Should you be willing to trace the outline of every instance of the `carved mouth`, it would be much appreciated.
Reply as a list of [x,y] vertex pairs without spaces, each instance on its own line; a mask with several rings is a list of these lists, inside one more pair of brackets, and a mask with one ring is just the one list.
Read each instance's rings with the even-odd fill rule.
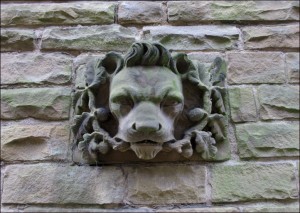
[[135,142],[130,144],[134,144],[142,146],[155,146],[160,145],[162,144],[154,141],[148,140],[142,140],[144,141]]

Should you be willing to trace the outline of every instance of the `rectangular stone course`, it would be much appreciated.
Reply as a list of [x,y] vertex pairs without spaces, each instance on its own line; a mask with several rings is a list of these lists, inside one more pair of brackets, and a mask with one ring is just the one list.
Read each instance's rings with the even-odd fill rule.
[[1,53],[1,85],[10,84],[64,84],[69,82],[71,78],[72,61],[72,57],[65,54],[55,53],[43,54],[45,53]]
[[295,1],[227,1],[169,1],[167,5],[168,5],[168,19],[171,24],[183,25],[193,23],[202,23],[206,21],[212,21],[216,20],[221,21],[272,21],[299,20],[299,2]]
[[276,52],[247,52],[243,53],[227,53],[228,59],[228,76],[227,74],[229,84],[244,84],[255,83],[253,84],[262,83],[285,83],[284,56],[282,53]]
[[298,192],[295,174],[295,169],[293,164],[289,163],[280,163],[264,164],[246,163],[248,164],[234,165],[213,165],[212,170],[212,202],[223,202],[250,201],[259,200],[263,199],[268,200],[296,199],[298,196]]
[[9,120],[12,119],[16,119],[33,118],[45,120],[63,120],[68,119],[69,115],[70,106],[71,98],[70,100],[71,89],[67,88],[24,88],[20,89],[1,89],[1,119]]
[[242,28],[243,36],[244,37],[245,49],[256,49],[260,50],[269,49],[279,49],[281,50],[285,48],[292,49],[299,49],[299,22],[294,24],[288,24],[280,26],[276,25],[277,26],[254,26],[246,27]]
[[136,28],[131,27],[127,28],[117,25],[105,25],[101,26],[81,26],[77,27],[51,28],[46,29],[43,33],[42,39],[41,50],[66,50],[89,51],[109,51],[113,50],[118,51],[123,51],[127,50],[132,43],[136,41],[136,37],[138,32]]
[[110,24],[114,23],[114,17],[115,3],[111,2],[77,2],[73,3],[71,2],[69,3],[41,3],[33,5],[31,4],[5,4],[1,5],[1,26],[34,25],[41,25],[45,26],[47,25],[86,24]]
[[230,107],[231,115],[231,119],[235,122],[243,122],[256,121],[257,119],[257,115],[255,101],[253,91],[252,92],[252,87],[232,87],[228,89],[229,93]]
[[6,126],[1,127],[1,160],[6,161],[20,161],[43,160],[64,160],[67,158],[67,154],[69,147],[69,140],[70,128],[64,122],[59,125],[55,124],[41,123],[43,124],[31,124],[33,125],[24,124],[22,125],[18,124]]
[[204,203],[206,198],[205,191],[206,168],[202,166],[184,165],[168,165],[166,166],[155,166],[147,167],[143,166],[137,167],[130,167],[126,168],[128,176],[128,192],[126,200],[134,204],[156,204],[158,205],[182,203]]
[[205,26],[159,26],[143,27],[143,34],[145,39],[154,41],[159,42],[169,49],[176,50],[227,50],[238,49],[239,31],[237,27],[231,26],[225,26],[207,25]]
[[243,212],[277,212],[284,213],[299,212],[299,205],[292,205],[274,206],[267,206],[263,205],[265,206],[259,206],[247,207],[243,207]]
[[138,25],[155,24],[159,24],[163,22],[166,22],[166,17],[164,13],[163,7],[161,2],[139,1],[131,2],[133,1],[124,1],[119,3],[118,10],[118,23],[121,24],[134,24]]
[[288,78],[290,83],[299,83],[300,77],[299,72],[299,63],[300,65],[299,54],[300,54],[299,52],[297,53],[287,53],[286,56],[286,65],[288,74]]
[[294,86],[288,85],[284,86],[278,85],[260,85],[257,91],[259,103],[260,104],[259,111],[260,116],[262,120],[284,119],[289,118],[299,118],[299,86]]
[[8,165],[4,175],[4,183],[2,201],[3,204],[73,204],[115,204],[122,203],[124,193],[125,179],[120,169],[115,167],[105,167],[75,166],[44,163],[28,165]]
[[242,124],[236,125],[236,135],[238,146],[239,156],[242,158],[274,157],[299,156],[299,122],[273,122],[271,123],[252,123]]
[[34,50],[34,43],[35,35],[34,30],[26,29],[1,29],[1,52],[18,51],[30,51]]

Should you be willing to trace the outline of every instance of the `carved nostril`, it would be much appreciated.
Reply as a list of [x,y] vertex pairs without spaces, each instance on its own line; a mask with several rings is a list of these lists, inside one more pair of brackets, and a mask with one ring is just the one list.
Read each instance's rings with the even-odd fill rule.
[[162,129],[162,125],[159,123],[158,131]]
[[136,123],[133,123],[132,125],[132,129],[137,130],[136,127]]

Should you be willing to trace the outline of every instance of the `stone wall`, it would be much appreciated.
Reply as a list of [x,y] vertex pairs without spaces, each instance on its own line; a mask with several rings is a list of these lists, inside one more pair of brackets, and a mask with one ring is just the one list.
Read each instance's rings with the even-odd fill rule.
[[[1,2],[1,188],[2,212],[41,212],[143,212],[256,212],[299,212],[299,23],[299,1],[146,1],[142,2],[132,1],[12,1],[6,0]],[[155,163],[106,165],[96,167],[72,165],[70,148],[70,106],[72,89],[84,87],[83,76],[87,56],[100,56],[112,50],[123,52],[136,40],[159,41],[169,49],[188,53],[190,58],[198,59],[209,65],[216,56],[222,56],[228,62],[228,82],[230,105],[230,118],[229,135],[231,146],[231,160],[222,162]]]

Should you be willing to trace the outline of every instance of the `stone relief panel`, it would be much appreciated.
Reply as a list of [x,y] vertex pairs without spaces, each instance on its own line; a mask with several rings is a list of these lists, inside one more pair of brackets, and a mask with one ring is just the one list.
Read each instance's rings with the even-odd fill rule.
[[183,53],[171,54],[165,47],[158,43],[139,42],[132,44],[125,56],[115,52],[107,53],[104,58],[93,59],[88,63],[85,75],[86,85],[84,90],[76,90],[73,97],[74,120],[72,128],[74,140],[73,149],[73,160],[78,163],[87,163],[91,164],[104,163],[143,161],[150,161],[154,162],[169,161],[200,160],[217,161],[229,159],[230,151],[227,135],[228,118],[227,113],[228,109],[227,92],[225,87],[226,69],[226,63],[217,56],[208,71],[200,61],[188,59],[187,55]]

